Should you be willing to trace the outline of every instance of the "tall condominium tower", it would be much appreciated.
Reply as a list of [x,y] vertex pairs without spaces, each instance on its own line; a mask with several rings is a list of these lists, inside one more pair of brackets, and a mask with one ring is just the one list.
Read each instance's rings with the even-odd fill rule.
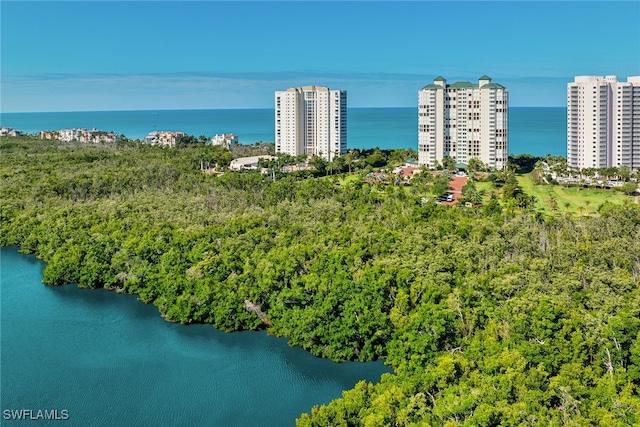
[[427,85],[418,92],[418,164],[434,167],[435,163],[448,156],[454,158],[457,163],[468,163],[470,159],[477,158],[493,169],[504,169],[508,159],[508,91],[504,86],[491,82],[491,78],[482,75],[477,84],[466,82],[457,82],[449,85],[443,77],[437,77],[432,84]]
[[619,82],[616,76],[576,76],[574,82],[568,83],[567,96],[567,160],[569,165],[578,168],[597,168],[627,166],[634,170],[640,169],[640,76],[628,77],[627,82]]
[[305,86],[298,88],[290,88],[285,91],[275,91],[275,151],[289,154],[295,156],[304,154],[310,156],[317,155],[330,160],[345,153],[347,148],[347,95],[345,90],[331,90],[327,87],[313,86]]

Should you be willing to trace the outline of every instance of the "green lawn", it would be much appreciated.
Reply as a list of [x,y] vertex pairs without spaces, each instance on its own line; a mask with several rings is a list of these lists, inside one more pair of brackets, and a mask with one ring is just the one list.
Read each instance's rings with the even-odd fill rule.
[[[596,189],[573,187],[565,187],[561,185],[539,185],[535,184],[530,174],[517,175],[518,183],[524,192],[536,198],[536,210],[540,210],[550,214],[557,213],[562,214],[567,213],[573,215],[598,215],[598,208],[606,201],[616,204],[633,203],[635,199],[615,190]],[[480,192],[484,192],[484,204],[489,200],[491,193],[496,193],[500,198],[500,190],[495,188],[492,182],[487,181],[481,182],[476,180],[475,185]],[[344,185],[356,181],[363,180],[360,174],[353,173],[340,175],[340,184]],[[423,195],[428,198],[434,198],[426,188],[407,186],[404,191],[412,194]],[[551,197],[556,199],[557,209],[554,213],[551,208]]]
[[353,173],[349,174],[345,174],[340,177],[340,181],[341,185],[343,185],[361,181],[362,180],[361,176],[356,173]]
[[494,188],[493,183],[489,181],[485,181],[481,182],[479,181],[475,181],[476,189],[480,192],[484,192],[485,196],[485,201],[489,200],[489,198],[492,192],[498,193],[498,189]]
[[536,208],[551,213],[551,197],[555,198],[557,202],[557,210],[561,213],[568,213],[578,215],[596,214],[600,205],[607,201],[616,204],[622,204],[626,200],[633,202],[633,197],[627,196],[618,191],[614,190],[597,189],[574,187],[566,187],[559,185],[536,185],[533,180],[530,174],[517,176],[518,182],[524,192],[536,198]]
[[[524,192],[536,198],[536,210],[542,210],[549,214],[553,213],[551,207],[551,197],[555,198],[557,205],[556,213],[568,213],[574,215],[594,215],[598,213],[598,208],[606,201],[616,204],[634,202],[634,198],[623,194],[619,191],[613,190],[572,187],[566,187],[559,185],[539,185],[535,184],[530,174],[525,174],[517,176],[518,183]],[[496,189],[490,181],[484,182],[476,182],[476,188],[485,194],[484,201],[486,204],[492,192],[499,193],[499,189]]]

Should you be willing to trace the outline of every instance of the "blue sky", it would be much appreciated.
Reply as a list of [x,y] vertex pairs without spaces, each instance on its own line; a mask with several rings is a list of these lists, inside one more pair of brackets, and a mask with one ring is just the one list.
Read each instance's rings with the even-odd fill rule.
[[273,108],[273,91],[306,84],[322,85],[347,90],[349,107],[416,106],[418,90],[440,74],[449,81],[474,80],[485,73],[510,90],[510,106],[565,106],[566,84],[576,75],[640,75],[640,2],[463,1],[355,2],[256,2],[82,1],[60,2],[0,1],[1,28],[0,109],[4,112],[234,108]]

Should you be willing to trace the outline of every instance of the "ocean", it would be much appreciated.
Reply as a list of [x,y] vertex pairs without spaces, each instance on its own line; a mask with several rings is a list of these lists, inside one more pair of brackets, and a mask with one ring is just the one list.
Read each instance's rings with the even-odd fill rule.
[[[211,137],[218,133],[236,133],[241,144],[252,144],[256,142],[272,142],[274,138],[274,109],[236,109],[232,110],[183,110],[127,111],[66,112],[44,113],[0,113],[0,125],[10,127],[27,133],[68,128],[94,128],[122,134],[131,139],[142,139],[150,132],[156,130],[180,131],[197,136],[203,135]],[[348,148],[412,148],[417,150],[417,108],[348,108],[347,131]],[[534,155],[555,154],[566,155],[566,107],[510,107],[509,153],[514,154],[528,153]]]

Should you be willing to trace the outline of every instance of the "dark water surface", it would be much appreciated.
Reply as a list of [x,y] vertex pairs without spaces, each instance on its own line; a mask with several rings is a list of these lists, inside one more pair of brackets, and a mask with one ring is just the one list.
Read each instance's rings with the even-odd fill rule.
[[[134,296],[117,294],[103,290],[82,290],[75,286],[49,287],[41,283],[44,263],[13,248],[0,248],[1,332],[1,364],[0,425],[117,426],[293,426],[295,419],[314,405],[328,402],[340,396],[342,390],[351,388],[361,379],[378,382],[381,374],[390,371],[382,362],[340,364],[314,357],[302,349],[289,347],[286,340],[269,336],[264,332],[223,333],[207,325],[181,325],[164,322],[155,307],[141,303]],[[7,421],[7,411],[29,409],[35,418],[38,410],[68,411],[68,421]]]

